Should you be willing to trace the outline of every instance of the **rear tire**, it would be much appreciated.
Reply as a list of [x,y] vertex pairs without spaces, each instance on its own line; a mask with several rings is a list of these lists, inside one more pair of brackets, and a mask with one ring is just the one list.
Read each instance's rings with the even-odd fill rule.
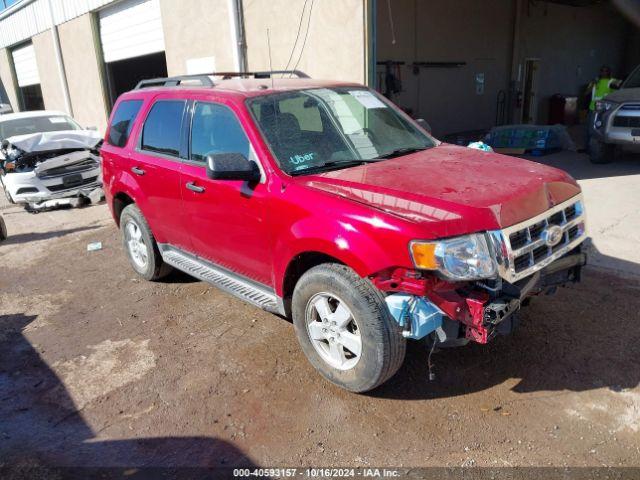
[[147,222],[140,210],[135,204],[131,204],[124,209],[120,217],[120,224],[122,235],[123,245],[133,269],[141,276],[147,280],[152,281],[158,280],[164,278],[172,271],[172,267],[164,263],[155,239]]
[[592,138],[589,143],[589,149],[590,161],[595,164],[604,164],[611,163],[614,159],[616,150],[615,145],[607,144],[596,139]]
[[367,279],[363,279],[347,266],[329,263],[317,266],[306,272],[295,286],[292,302],[293,321],[297,337],[304,353],[312,365],[329,381],[347,390],[360,393],[374,389],[392,377],[402,365],[406,350],[406,339],[402,336],[400,327],[391,316],[381,292]]

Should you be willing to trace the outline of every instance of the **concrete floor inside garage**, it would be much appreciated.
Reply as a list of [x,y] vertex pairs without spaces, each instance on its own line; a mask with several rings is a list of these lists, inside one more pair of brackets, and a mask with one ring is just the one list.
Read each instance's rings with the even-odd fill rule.
[[[592,241],[589,251],[594,264],[585,270],[583,283],[563,290],[553,297],[536,299],[522,315],[521,327],[511,336],[499,338],[489,345],[443,351],[435,354],[437,381],[427,381],[426,351],[412,344],[404,367],[391,381],[367,395],[352,395],[328,384],[316,374],[299,349],[291,325],[185,275],[175,274],[162,283],[143,282],[128,266],[118,233],[105,205],[31,215],[14,206],[0,204],[10,235],[0,246],[0,461],[47,465],[230,466],[244,465],[439,466],[481,465],[490,466],[628,466],[640,464],[640,281],[640,254],[635,247],[640,241],[640,158],[630,157],[609,165],[591,165],[584,154],[565,152],[536,159],[569,170],[583,186]],[[87,253],[88,242],[101,241],[104,249]]]

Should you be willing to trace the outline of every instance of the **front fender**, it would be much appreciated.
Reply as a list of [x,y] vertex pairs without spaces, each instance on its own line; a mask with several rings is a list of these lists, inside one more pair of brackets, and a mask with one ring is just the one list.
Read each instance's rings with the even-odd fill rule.
[[369,211],[365,213],[353,211],[347,213],[332,209],[323,211],[321,215],[313,215],[298,219],[285,231],[280,232],[274,242],[274,284],[278,295],[283,296],[285,276],[289,265],[301,254],[313,252],[330,256],[347,265],[362,277],[367,277],[385,269],[396,266],[412,268],[408,247],[410,234],[399,227],[386,222],[377,212]]

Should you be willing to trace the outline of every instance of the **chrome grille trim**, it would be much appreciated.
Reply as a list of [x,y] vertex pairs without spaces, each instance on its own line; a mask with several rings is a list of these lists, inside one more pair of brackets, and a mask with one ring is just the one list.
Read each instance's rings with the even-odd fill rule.
[[[586,239],[586,218],[582,194],[578,195],[528,220],[501,230],[487,232],[497,260],[499,275],[511,284],[540,270],[570,251]],[[532,238],[531,233],[531,228],[543,222],[545,227],[552,225],[558,225],[562,230],[562,239],[560,243],[552,247],[547,245],[539,232],[538,237]],[[511,237],[515,234],[520,238],[525,238],[525,243],[517,248],[512,248]],[[561,223],[549,223],[550,218],[560,213]],[[571,207],[575,207],[575,215],[567,220],[566,210],[572,211]],[[574,237],[570,239],[570,232],[577,226]]]

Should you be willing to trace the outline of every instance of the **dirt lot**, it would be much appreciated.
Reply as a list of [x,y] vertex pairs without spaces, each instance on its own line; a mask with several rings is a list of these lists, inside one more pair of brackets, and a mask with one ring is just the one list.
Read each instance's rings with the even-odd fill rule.
[[[521,327],[514,335],[497,339],[493,344],[438,352],[435,356],[438,378],[434,383],[427,380],[426,351],[412,344],[404,366],[395,378],[369,395],[351,395],[321,380],[299,351],[291,324],[280,318],[260,311],[187,276],[176,274],[161,284],[140,281],[127,264],[116,229],[105,206],[32,215],[4,204],[0,206],[11,235],[0,247],[0,465],[31,462],[59,465],[186,466],[254,464],[264,466],[532,466],[640,466],[640,283],[636,277],[621,277],[599,269],[587,268],[583,282],[552,297],[536,299],[522,315]],[[86,248],[91,241],[103,241],[103,250],[89,253]]]

